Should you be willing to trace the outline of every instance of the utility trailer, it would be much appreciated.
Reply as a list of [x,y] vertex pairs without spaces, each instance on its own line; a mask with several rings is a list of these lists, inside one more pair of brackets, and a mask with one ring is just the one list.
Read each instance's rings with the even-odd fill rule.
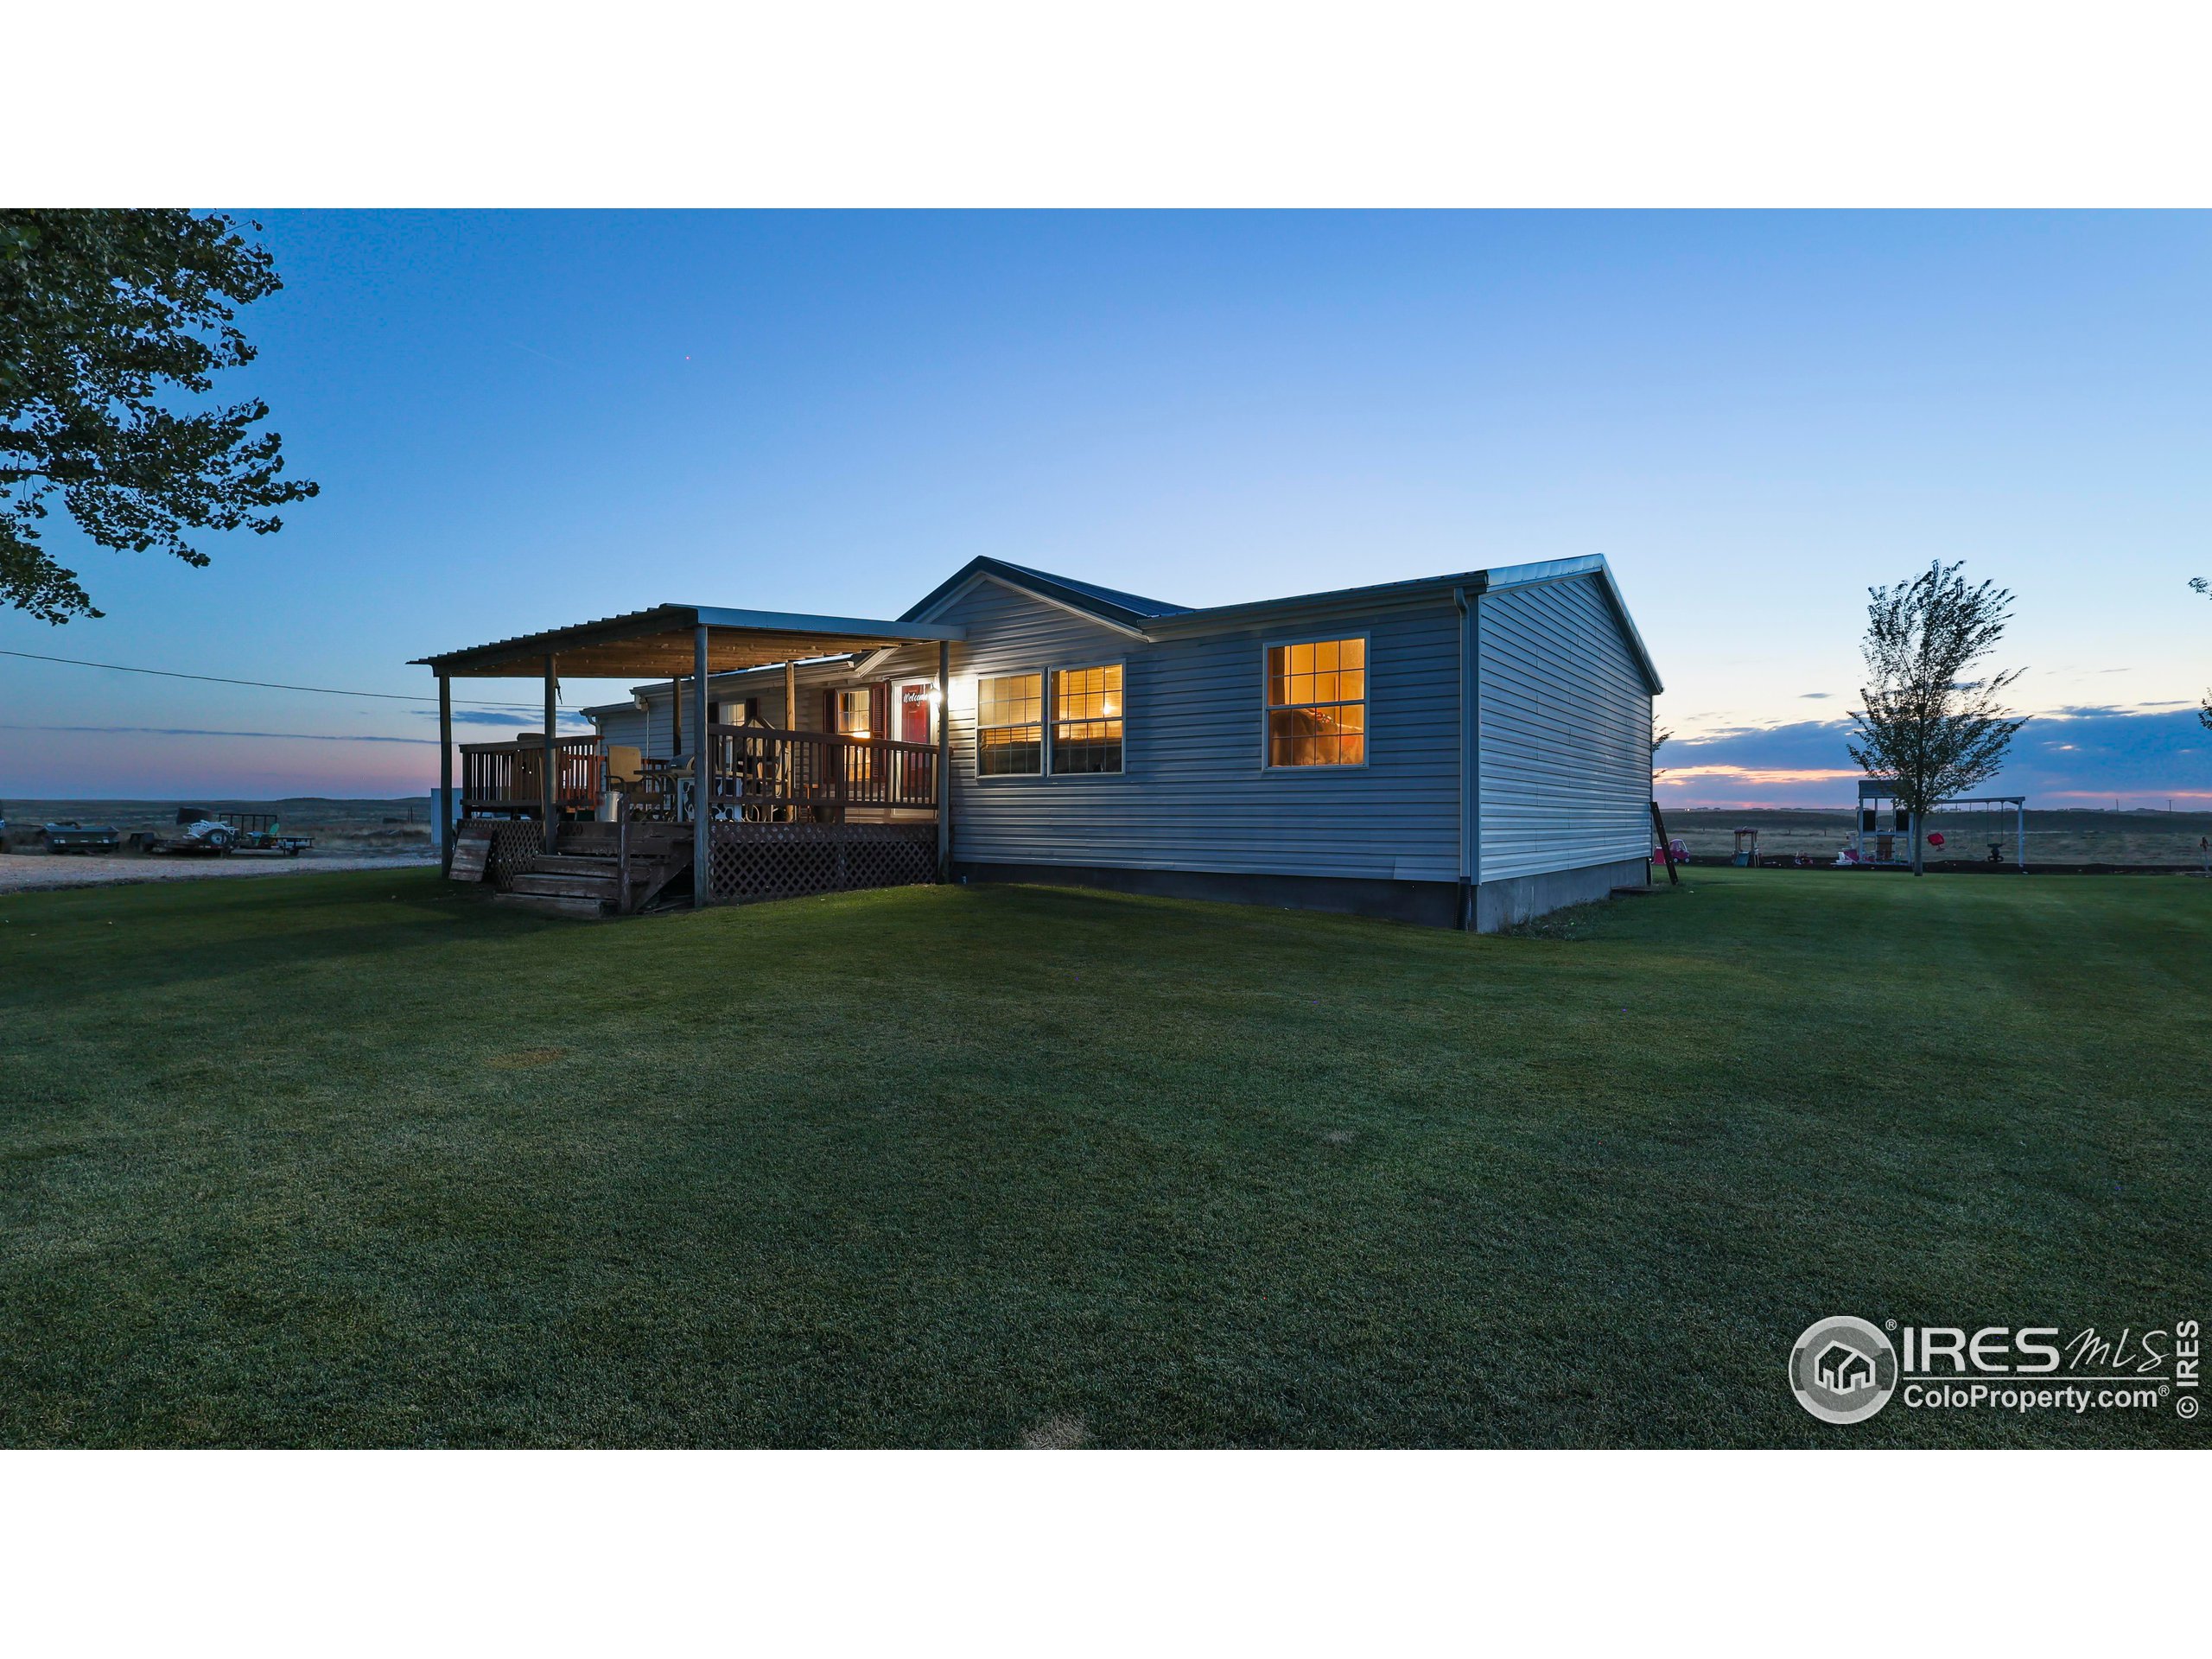
[[197,807],[180,807],[176,818],[177,829],[171,833],[139,832],[133,840],[139,851],[150,855],[199,854],[213,856],[243,852],[295,857],[314,844],[309,837],[283,834],[276,815],[259,813],[216,813]]
[[121,842],[118,831],[111,826],[86,825],[74,820],[61,820],[45,823],[40,836],[48,854],[105,855],[113,853]]

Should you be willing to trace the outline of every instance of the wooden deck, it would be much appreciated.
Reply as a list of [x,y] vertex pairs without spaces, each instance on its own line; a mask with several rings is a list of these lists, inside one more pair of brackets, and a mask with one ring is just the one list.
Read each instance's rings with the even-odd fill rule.
[[751,726],[707,727],[707,851],[702,870],[695,822],[696,758],[644,760],[634,775],[612,772],[595,739],[556,739],[553,826],[543,825],[544,747],[541,739],[462,747],[463,780],[452,879],[493,885],[504,902],[575,917],[623,914],[670,902],[735,903],[935,880],[939,875],[940,749],[930,745]]

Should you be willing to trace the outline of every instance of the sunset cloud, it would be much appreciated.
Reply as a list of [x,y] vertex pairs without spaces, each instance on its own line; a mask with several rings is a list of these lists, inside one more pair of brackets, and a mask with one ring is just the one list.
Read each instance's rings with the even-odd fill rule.
[[[2008,765],[1999,779],[1984,786],[1990,793],[2026,793],[2034,803],[2156,805],[2199,799],[2212,788],[2212,738],[2189,708],[2156,710],[2082,705],[2033,717],[2016,739]],[[1671,741],[1657,753],[1655,790],[1662,803],[1685,806],[1847,806],[1855,798],[1856,769],[1847,752],[1852,722],[1839,719],[1725,729]]]

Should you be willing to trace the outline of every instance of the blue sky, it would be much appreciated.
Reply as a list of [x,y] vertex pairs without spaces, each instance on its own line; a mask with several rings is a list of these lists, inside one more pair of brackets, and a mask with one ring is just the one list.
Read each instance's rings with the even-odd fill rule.
[[[412,656],[667,600],[892,615],[979,552],[1196,605],[1597,551],[1609,556],[1669,683],[1666,799],[1684,804],[1847,800],[1842,737],[1867,586],[1954,557],[2019,594],[2006,650],[2032,723],[2007,783],[2055,804],[2212,803],[2212,741],[2189,713],[2212,676],[2212,607],[2183,584],[2212,570],[2212,219],[2202,215],[258,213],[288,288],[245,315],[263,359],[234,383],[268,397],[294,466],[324,486],[276,537],[211,538],[212,569],[86,548],[50,520],[108,617],[59,629],[0,614],[0,648],[367,691],[427,692]],[[435,775],[426,707],[154,680],[0,657],[0,797],[408,793]]]

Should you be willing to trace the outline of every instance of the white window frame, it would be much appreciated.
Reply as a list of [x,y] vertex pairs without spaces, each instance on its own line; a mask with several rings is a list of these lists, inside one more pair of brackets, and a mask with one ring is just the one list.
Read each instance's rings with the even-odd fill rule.
[[[1051,671],[1048,667],[1008,666],[986,671],[976,670],[976,694],[971,734],[971,776],[980,786],[1022,785],[1041,783],[1048,776],[1051,683]],[[1033,772],[986,774],[982,768],[982,733],[986,729],[982,720],[982,684],[986,680],[1036,675],[1039,680],[1039,765]]]
[[[1129,674],[1126,658],[1075,660],[1047,669],[1045,688],[1046,716],[1043,762],[1045,776],[1078,783],[1091,780],[1110,780],[1129,775]],[[1078,671],[1109,668],[1120,670],[1122,712],[1116,716],[1122,726],[1122,766],[1114,772],[1059,772],[1052,766],[1052,731],[1058,722],[1058,692],[1052,676],[1063,671]]]
[[[1374,732],[1372,716],[1374,648],[1370,629],[1325,629],[1296,635],[1262,639],[1257,658],[1260,695],[1259,746],[1260,767],[1264,775],[1313,778],[1355,773],[1366,770],[1372,761]],[[1314,706],[1300,704],[1274,705],[1271,700],[1268,668],[1270,654],[1274,650],[1305,645],[1339,642],[1358,639],[1363,644],[1363,696],[1358,700],[1363,709],[1362,758],[1358,762],[1308,766],[1277,765],[1272,761],[1268,716],[1278,708]]]

